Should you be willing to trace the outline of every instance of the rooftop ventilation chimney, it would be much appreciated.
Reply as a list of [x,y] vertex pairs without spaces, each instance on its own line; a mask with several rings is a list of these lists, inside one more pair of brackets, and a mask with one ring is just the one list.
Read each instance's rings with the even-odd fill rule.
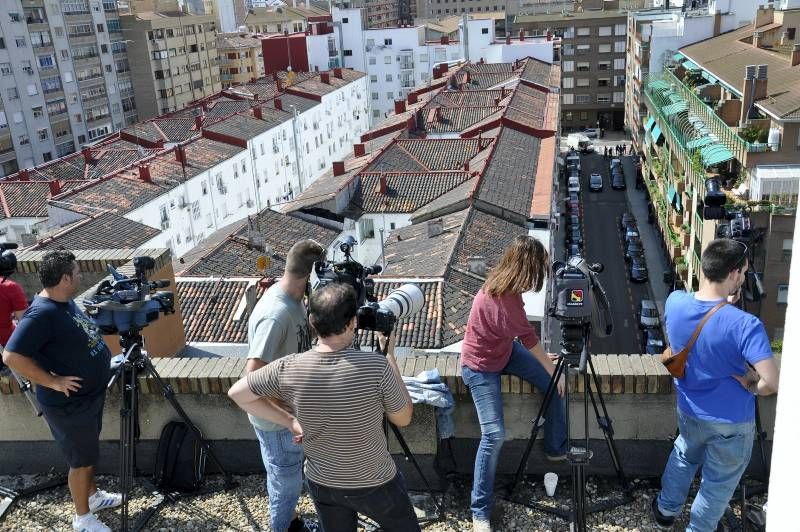
[[379,180],[374,191],[378,194],[382,195],[386,195],[388,191],[388,185],[387,181],[386,176],[382,174],[379,176]]
[[185,152],[184,154],[183,146],[179,145],[177,145],[175,151],[175,159],[183,165],[187,164],[186,163]]
[[148,183],[152,183],[152,179],[150,171],[150,166],[146,164],[140,164],[138,168],[139,170],[139,176],[142,181]]
[[409,104],[414,104],[418,102],[418,97],[417,93],[413,92],[409,92],[407,96],[407,100]]
[[481,277],[485,277],[487,272],[487,266],[485,257],[479,256],[471,256],[467,258],[468,262],[468,269],[470,273],[477,275]]
[[506,33],[506,44],[509,45],[511,44],[511,37],[510,33]]
[[199,115],[195,115],[195,129],[199,132],[202,128],[204,119],[204,114],[197,114]]
[[395,114],[401,114],[405,112],[406,110],[405,100],[395,100],[394,103],[394,110]]
[[330,84],[330,76],[329,72],[324,72],[320,73],[320,79],[322,83],[326,84]]
[[86,164],[92,164],[96,161],[95,160],[92,153],[91,148],[87,147],[83,147],[82,150],[82,154],[85,160]]
[[333,69],[334,78],[335,77],[341,79],[343,79],[342,70],[340,67],[337,67]]
[[442,217],[437,219],[432,219],[427,222],[427,234],[429,238],[436,237],[444,232],[444,225]]
[[285,90],[284,81],[282,80],[277,80],[276,83],[276,88],[277,92],[282,92]]
[[754,31],[753,34],[752,39],[752,43],[755,48],[759,48],[760,47],[761,33],[758,31]]
[[344,174],[345,172],[345,163],[342,161],[336,161],[332,163],[333,175],[336,176],[340,176]]
[[276,98],[275,97],[274,102],[275,109],[279,110],[283,110],[283,104],[281,99],[280,98]]
[[26,168],[18,170],[18,179],[21,181],[29,181],[30,179],[30,170]]
[[48,182],[50,193],[50,197],[53,197],[58,195],[61,191],[61,186],[59,181],[57,180],[52,180]]
[[799,64],[800,64],[800,43],[795,43],[792,50],[791,57],[791,66],[795,66]]
[[253,116],[257,119],[263,119],[262,108],[258,106],[257,106],[253,108]]
[[365,143],[355,143],[353,146],[354,152],[354,156],[357,157],[362,157],[366,155]]
[[519,39],[521,42],[525,40],[525,34],[524,30],[521,29],[519,32]]
[[444,45],[448,45],[449,43],[449,36],[447,35],[442,35],[440,40],[440,44]]

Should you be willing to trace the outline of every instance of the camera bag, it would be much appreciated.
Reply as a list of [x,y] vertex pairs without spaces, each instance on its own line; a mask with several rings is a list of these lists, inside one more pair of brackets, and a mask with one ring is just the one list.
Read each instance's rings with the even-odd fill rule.
[[728,304],[728,301],[722,301],[708,311],[698,325],[687,345],[677,354],[673,354],[672,348],[668,346],[660,356],[660,361],[666,368],[671,375],[676,378],[683,378],[685,373],[685,368],[688,358],[689,353],[707,320],[719,309]]
[[187,424],[181,421],[171,421],[164,426],[159,440],[154,467],[153,482],[159,488],[170,491],[192,492],[198,489],[204,477],[206,458],[206,451],[201,442]]

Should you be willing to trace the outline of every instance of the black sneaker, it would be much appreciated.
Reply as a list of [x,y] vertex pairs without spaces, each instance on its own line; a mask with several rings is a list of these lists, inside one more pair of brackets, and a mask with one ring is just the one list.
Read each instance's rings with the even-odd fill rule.
[[658,528],[662,530],[671,530],[674,524],[675,520],[675,516],[666,516],[662,514],[658,507],[657,500],[659,496],[655,496],[651,504],[651,511],[652,517]]
[[319,529],[318,525],[314,520],[306,521],[300,517],[296,517],[290,524],[287,532],[317,532]]

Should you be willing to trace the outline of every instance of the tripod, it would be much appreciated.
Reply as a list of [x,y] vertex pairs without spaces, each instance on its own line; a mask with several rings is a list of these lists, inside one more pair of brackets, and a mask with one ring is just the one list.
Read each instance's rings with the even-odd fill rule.
[[[532,430],[526,447],[512,482],[507,489],[507,498],[512,501],[559,517],[570,522],[570,529],[579,532],[586,532],[586,514],[610,509],[632,501],[631,490],[621,465],[613,437],[613,423],[608,414],[588,349],[590,325],[582,325],[581,342],[575,342],[562,339],[561,344],[562,348],[553,374],[536,417],[532,421]],[[566,377],[570,365],[578,367],[578,372],[583,380],[584,438],[582,447],[573,447],[570,429],[569,406],[570,396],[569,387],[565,386],[564,399],[566,406],[566,419],[568,451],[567,458],[571,468],[571,491],[572,507],[567,510],[535,503],[529,503],[512,499],[513,492],[522,479],[544,414],[557,391],[557,384],[562,376]],[[603,432],[618,479],[625,493],[623,497],[588,505],[586,498],[586,474],[585,470],[594,453],[589,449],[589,402],[590,398],[598,425]],[[562,323],[562,338],[569,338],[566,328]],[[594,383],[596,392],[591,388]]]
[[[120,343],[124,352],[123,361],[109,382],[109,388],[119,379],[122,396],[120,411],[120,488],[122,499],[121,529],[126,532],[129,528],[129,498],[135,472],[135,444],[139,436],[138,413],[138,379],[141,373],[152,377],[166,399],[181,419],[194,434],[200,444],[203,454],[208,456],[214,464],[225,477],[224,490],[236,486],[212,450],[210,442],[204,439],[200,430],[191,420],[176,399],[174,391],[170,385],[162,380],[145,351],[142,350],[143,340],[140,330],[132,329],[120,335]],[[134,525],[133,530],[141,530],[147,522],[158,510],[165,500],[173,501],[177,499],[176,494],[161,494],[164,495],[156,506],[149,507]]]

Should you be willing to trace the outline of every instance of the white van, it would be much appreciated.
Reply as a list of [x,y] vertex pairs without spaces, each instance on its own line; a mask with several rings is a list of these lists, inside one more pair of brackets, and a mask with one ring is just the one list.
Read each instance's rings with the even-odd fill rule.
[[584,153],[593,151],[594,149],[590,142],[590,139],[584,135],[577,133],[572,133],[567,136],[567,146],[573,149]]
[[570,177],[568,181],[568,192],[574,192],[580,194],[580,186],[579,179],[576,175],[576,177]]

